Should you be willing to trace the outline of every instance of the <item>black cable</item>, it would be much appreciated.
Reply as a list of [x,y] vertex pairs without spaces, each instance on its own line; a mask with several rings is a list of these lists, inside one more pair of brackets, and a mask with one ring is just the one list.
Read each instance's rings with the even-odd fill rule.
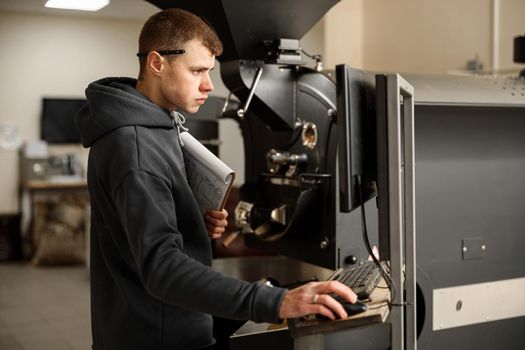
[[401,306],[391,302],[394,300],[397,293],[396,292],[395,286],[389,275],[385,270],[373,252],[372,248],[371,248],[367,230],[366,221],[365,204],[363,199],[362,186],[361,175],[357,175],[357,183],[359,191],[359,198],[361,209],[361,219],[363,240],[367,249],[367,250],[373,261],[379,270],[386,283],[389,290],[391,294],[391,300],[389,303],[389,307],[394,306]]
[[378,305],[380,306],[371,307],[369,306],[367,310],[371,310],[380,309],[384,307],[384,305]]

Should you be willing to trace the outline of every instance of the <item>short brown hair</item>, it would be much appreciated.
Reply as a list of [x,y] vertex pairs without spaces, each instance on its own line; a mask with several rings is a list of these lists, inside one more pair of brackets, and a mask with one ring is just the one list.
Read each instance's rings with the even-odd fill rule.
[[[151,16],[145,23],[141,31],[139,38],[139,53],[148,53],[152,51],[181,49],[184,44],[191,40],[199,40],[213,55],[218,56],[222,53],[223,49],[219,38],[214,29],[204,20],[200,17],[181,9],[172,8],[161,11]],[[142,56],[139,60],[140,66],[139,79],[142,79],[146,59]]]

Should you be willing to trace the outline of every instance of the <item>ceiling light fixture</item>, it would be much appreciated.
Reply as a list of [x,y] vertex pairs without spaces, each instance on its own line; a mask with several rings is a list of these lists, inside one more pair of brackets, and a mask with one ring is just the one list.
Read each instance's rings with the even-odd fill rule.
[[73,10],[92,11],[97,11],[101,9],[109,4],[109,0],[48,0],[45,5],[45,7],[50,8],[69,9]]

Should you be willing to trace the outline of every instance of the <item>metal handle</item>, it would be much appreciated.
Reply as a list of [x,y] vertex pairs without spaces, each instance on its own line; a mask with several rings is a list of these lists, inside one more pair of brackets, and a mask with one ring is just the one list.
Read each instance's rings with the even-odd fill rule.
[[253,82],[247,99],[243,107],[243,108],[237,110],[237,114],[241,119],[245,116],[247,112],[254,94],[256,89],[258,85],[263,71],[263,67],[259,67],[256,72],[256,74]]

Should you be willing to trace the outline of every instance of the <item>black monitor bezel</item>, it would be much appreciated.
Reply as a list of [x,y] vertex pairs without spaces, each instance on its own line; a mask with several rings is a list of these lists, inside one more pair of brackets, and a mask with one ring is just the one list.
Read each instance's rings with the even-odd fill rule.
[[[337,124],[338,128],[338,163],[339,185],[339,200],[341,212],[350,212],[377,195],[376,179],[377,175],[376,140],[376,127],[375,74],[362,70],[352,68],[344,64],[336,65]],[[359,188],[358,179],[361,180],[361,189]]]
[[[40,123],[40,135],[41,139],[51,144],[76,144],[81,142],[80,134],[77,129],[74,123],[74,119],[76,112],[72,113],[69,105],[73,104],[78,105],[78,109],[79,109],[88,102],[83,98],[54,98],[44,97],[42,100],[42,107]],[[63,134],[58,136],[50,132],[49,126],[52,122],[56,124],[64,120],[65,119],[58,120],[56,115],[50,111],[52,104],[63,104],[69,109],[67,119],[70,119],[71,124],[67,125],[67,130],[64,129]],[[73,130],[77,131],[76,133],[72,132]]]

